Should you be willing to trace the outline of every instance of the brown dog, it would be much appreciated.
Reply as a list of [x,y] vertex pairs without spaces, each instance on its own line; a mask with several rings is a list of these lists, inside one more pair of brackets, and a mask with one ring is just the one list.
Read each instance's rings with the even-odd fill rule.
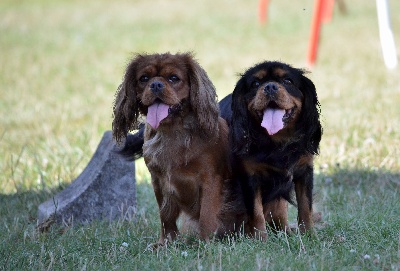
[[120,141],[127,136],[128,131],[137,128],[140,116],[146,116],[144,135],[143,155],[147,166],[151,174],[153,188],[159,208],[161,224],[161,235],[158,245],[163,245],[168,239],[174,240],[178,233],[177,220],[181,213],[185,214],[185,218],[202,239],[207,239],[223,226],[217,217],[223,201],[222,192],[224,180],[230,178],[228,151],[228,127],[226,121],[219,117],[215,88],[205,72],[190,54],[166,54],[137,55],[127,67],[124,79],[117,93],[114,108],[113,133],[116,140]]

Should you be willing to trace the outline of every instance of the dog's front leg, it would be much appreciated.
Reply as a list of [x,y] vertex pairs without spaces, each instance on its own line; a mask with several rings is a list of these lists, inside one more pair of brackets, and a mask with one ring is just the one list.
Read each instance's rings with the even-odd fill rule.
[[312,212],[312,201],[313,179],[313,167],[308,166],[305,170],[303,174],[294,178],[296,197],[298,208],[298,222],[300,233],[311,232],[313,227]]
[[179,208],[175,201],[171,200],[171,198],[164,194],[158,178],[152,177],[152,182],[153,188],[158,205],[161,225],[161,230],[159,242],[153,245],[153,247],[161,246],[165,244],[168,240],[173,241],[176,237],[178,233],[178,230],[176,222],[179,216]]
[[288,224],[288,203],[285,199],[281,198],[279,198],[265,204],[264,204],[263,208],[264,216],[266,221],[271,227],[273,229],[277,231],[283,231],[287,233],[290,233],[291,231]]
[[221,226],[218,217],[218,215],[222,207],[222,185],[223,181],[221,177],[211,178],[211,174],[204,182],[202,186],[202,190],[200,202],[201,202],[199,223],[200,225],[200,235],[202,239],[208,241],[211,236],[216,233],[219,227]]
[[261,189],[259,188],[258,188],[255,193],[254,202],[254,206],[253,210],[252,215],[249,219],[247,227],[246,228],[251,232],[249,232],[252,237],[257,238],[264,241],[266,240],[268,236],[266,230],[266,222],[264,216],[263,210],[262,199]]
[[173,241],[179,233],[176,222],[179,216],[179,209],[176,203],[168,203],[168,206],[164,205],[160,210],[161,229],[161,233],[159,242],[160,244],[164,244],[168,241]]

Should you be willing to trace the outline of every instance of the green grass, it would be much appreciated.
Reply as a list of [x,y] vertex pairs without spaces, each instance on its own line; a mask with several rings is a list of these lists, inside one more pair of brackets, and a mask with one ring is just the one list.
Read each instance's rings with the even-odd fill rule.
[[[137,163],[138,212],[132,221],[99,222],[65,229],[57,225],[45,234],[36,233],[38,205],[66,187],[86,166],[105,131],[111,129],[113,99],[127,63],[134,52],[193,51],[215,84],[220,98],[231,92],[240,72],[261,60],[281,60],[299,67],[305,67],[313,1],[271,1],[268,24],[260,25],[257,20],[257,1],[160,1],[51,1],[45,0],[23,1],[2,0],[0,6],[0,270],[264,270],[400,270],[400,106],[399,69],[387,71],[382,60],[374,1],[355,0],[347,2],[348,14],[344,15],[335,10],[333,21],[323,27],[318,62],[309,75],[316,85],[322,107],[324,134],[321,144],[321,155],[316,159],[315,206],[323,215],[324,225],[318,228],[316,237],[271,235],[266,243],[244,238],[206,243],[195,240],[190,245],[180,240],[157,252],[146,252],[147,244],[157,241],[159,234],[159,220],[148,172],[142,160]],[[400,52],[400,17],[395,14],[400,8],[399,1],[391,1],[392,21],[398,52]],[[295,222],[296,211],[290,208],[290,221]]]

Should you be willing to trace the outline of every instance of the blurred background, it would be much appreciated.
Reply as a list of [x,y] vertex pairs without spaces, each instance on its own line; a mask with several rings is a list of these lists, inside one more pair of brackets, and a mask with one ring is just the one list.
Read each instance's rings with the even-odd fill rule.
[[[216,86],[220,100],[233,90],[239,74],[252,65],[265,60],[279,60],[300,68],[307,68],[307,50],[314,4],[312,0],[290,1],[270,1],[266,23],[260,23],[258,17],[258,1],[220,0],[189,1],[177,0],[135,0],[97,1],[1,0],[0,5],[0,145],[0,193],[6,194],[35,189],[42,190],[68,184],[85,168],[104,132],[111,129],[113,99],[127,64],[134,53],[193,52]],[[399,68],[390,71],[385,67],[381,51],[375,1],[353,0],[344,2],[347,10],[344,14],[335,5],[332,20],[322,26],[317,62],[308,75],[315,83],[322,107],[324,134],[316,169],[317,175],[337,168],[379,170],[399,172],[400,105]],[[390,1],[392,25],[398,53],[400,51],[400,1]],[[139,180],[147,176],[143,165],[138,168]]]

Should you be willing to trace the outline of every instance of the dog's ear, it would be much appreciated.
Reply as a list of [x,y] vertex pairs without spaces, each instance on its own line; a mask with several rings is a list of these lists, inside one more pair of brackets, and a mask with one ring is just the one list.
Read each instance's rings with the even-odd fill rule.
[[251,143],[249,127],[251,122],[248,115],[247,104],[244,95],[246,92],[247,87],[246,84],[245,76],[241,76],[243,77],[238,81],[232,94],[232,116],[230,126],[229,140],[233,153],[240,155],[247,154],[249,150],[250,143]]
[[316,89],[312,81],[303,75],[302,75],[301,79],[301,83],[300,90],[302,91],[304,98],[300,120],[297,124],[299,128],[304,130],[305,135],[306,145],[307,151],[313,154],[319,154],[319,144],[321,139],[322,133],[322,127],[320,121],[320,104],[317,96]]
[[137,64],[141,56],[136,56],[130,63],[127,67],[124,77],[123,81],[119,87],[115,97],[113,108],[113,114],[114,118],[112,124],[113,135],[117,142],[119,142],[126,137],[129,131],[135,129],[138,125],[138,119],[140,114],[139,109],[137,98],[136,86],[136,82]]
[[214,135],[218,134],[218,120],[219,110],[217,101],[217,97],[215,88],[204,69],[196,62],[190,54],[186,54],[189,72],[190,88],[190,102],[193,109],[197,117],[201,130],[205,131],[208,134]]

